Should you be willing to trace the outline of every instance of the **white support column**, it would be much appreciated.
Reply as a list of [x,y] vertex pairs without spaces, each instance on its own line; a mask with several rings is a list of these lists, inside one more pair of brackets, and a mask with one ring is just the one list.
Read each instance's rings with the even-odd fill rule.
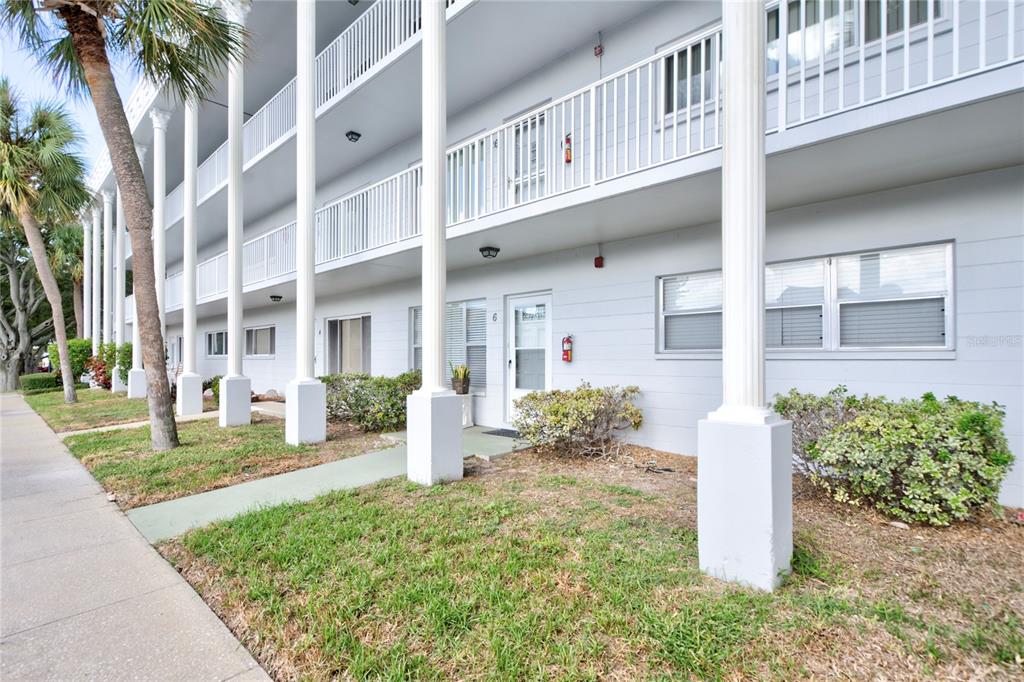
[[765,211],[764,96],[765,12],[760,0],[723,0],[723,41],[728,47],[724,54],[723,75],[724,122],[722,207],[723,301],[722,406],[698,424],[698,549],[700,569],[714,577],[772,591],[789,568],[792,551],[791,424],[781,420],[765,406],[764,365],[764,273]]
[[127,398],[145,398],[147,394],[147,384],[145,371],[143,366],[140,328],[138,323],[139,317],[137,302],[137,298],[133,295],[132,344],[132,367],[128,373]]
[[[243,91],[244,75],[242,59],[235,58],[230,61],[228,67],[228,158],[227,219],[228,265],[227,318],[227,343],[228,347],[227,370],[220,383],[219,398],[219,422],[222,427],[242,425],[251,423],[251,381],[243,373],[244,334],[243,329],[243,117]],[[248,0],[224,0],[224,9],[228,19],[243,26],[250,7]]]
[[182,373],[177,377],[176,410],[179,416],[199,414],[203,411],[202,378],[196,371],[196,276],[197,254],[197,175],[198,105],[193,101],[188,101],[184,109],[184,147],[183,216],[183,245],[182,310],[183,328]]
[[113,205],[114,193],[106,189],[102,192],[103,204],[103,257],[102,287],[103,291],[102,312],[102,343],[107,344],[113,342],[113,284],[114,280],[112,270],[114,261],[113,259],[114,211]]
[[[114,342],[119,349],[125,342],[125,294],[126,284],[125,261],[125,245],[126,229],[121,192],[119,187],[116,191],[116,214],[114,260],[113,310],[114,318],[113,328]],[[116,364],[111,376],[111,392],[124,392],[128,389],[126,383],[121,380],[120,364]]]
[[165,217],[166,173],[166,130],[172,112],[154,108],[150,113],[153,130],[153,229],[153,245],[154,273],[161,328],[161,336],[166,339],[165,301],[166,273],[166,240]]
[[326,386],[314,377],[315,251],[315,192],[316,188],[315,159],[315,0],[297,0],[296,144],[297,151],[296,234],[296,375],[286,388],[286,442],[293,445],[326,441]]
[[82,337],[88,339],[92,337],[92,320],[91,316],[92,304],[92,240],[91,235],[92,231],[91,216],[90,212],[84,212],[81,216],[81,222],[83,230],[83,278],[82,282],[83,296],[83,322]]
[[103,291],[102,276],[103,267],[102,262],[102,241],[103,237],[102,210],[99,206],[93,206],[92,211],[92,286],[93,292],[90,315],[92,319],[92,356],[97,355],[102,338],[103,325],[101,317]]
[[462,400],[444,382],[444,311],[446,295],[445,167],[446,151],[446,9],[444,0],[422,0],[422,41],[422,121],[423,169],[421,210],[422,238],[422,297],[423,385],[407,399],[407,477],[414,482],[430,486],[442,481],[462,479],[463,474],[462,429]]
[[[147,383],[142,358],[141,337],[139,328],[137,307],[133,307],[132,330],[132,354],[131,367],[128,373],[128,382],[125,388],[129,398],[145,398],[147,391]],[[145,158],[146,147],[136,145],[136,152],[141,162]],[[122,251],[119,262],[124,268],[126,273],[125,255]],[[127,227],[118,234],[123,239],[128,240]],[[123,214],[123,207],[119,200],[120,215]],[[136,297],[133,295],[131,304],[135,305]],[[122,320],[124,320],[124,313],[122,309]]]

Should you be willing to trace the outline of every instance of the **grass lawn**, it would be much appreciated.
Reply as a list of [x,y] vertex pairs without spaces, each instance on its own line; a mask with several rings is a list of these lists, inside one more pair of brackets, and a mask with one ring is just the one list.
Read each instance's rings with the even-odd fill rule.
[[119,505],[125,509],[141,506],[357,455],[393,444],[374,434],[364,434],[344,425],[329,425],[328,442],[319,445],[289,446],[284,441],[284,420],[253,413],[251,425],[222,430],[211,419],[179,423],[178,428],[181,447],[157,453],[150,450],[150,427],[145,427],[76,435],[66,438],[65,444],[107,490],[115,494]]
[[65,404],[62,391],[25,396],[26,402],[57,432],[70,431],[114,424],[126,423],[148,419],[148,405],[145,399],[129,399],[123,394],[116,394],[104,389],[79,389],[77,393],[78,403]]
[[[64,403],[62,391],[25,396],[26,401],[47,423],[56,432],[73,431],[109,425],[114,425],[148,420],[149,416],[147,399],[128,399],[124,393],[113,393],[104,389],[82,389],[77,391],[78,402],[71,404]],[[204,411],[216,409],[216,404],[211,400],[204,400]]]
[[465,481],[427,489],[398,480],[251,513],[190,533],[160,548],[276,679],[721,679],[825,677],[907,679],[1021,678],[1024,653],[1024,528],[993,517],[945,530],[895,528],[870,512],[840,506],[804,492],[796,496],[794,573],[774,596],[731,587],[702,576],[698,571],[695,526],[694,460],[641,451],[674,471],[656,474],[628,463],[566,461],[525,451],[492,463],[475,462]]

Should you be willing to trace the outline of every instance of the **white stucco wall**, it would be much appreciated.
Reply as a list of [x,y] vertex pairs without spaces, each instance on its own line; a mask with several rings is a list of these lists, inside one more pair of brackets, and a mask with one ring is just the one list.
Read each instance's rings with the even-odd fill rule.
[[[768,218],[767,258],[772,261],[949,240],[954,240],[956,350],[941,359],[921,359],[913,353],[867,353],[853,358],[840,352],[823,352],[810,359],[769,352],[766,377],[769,395],[795,388],[819,393],[843,383],[856,393],[883,394],[890,397],[918,396],[925,391],[1006,405],[1005,430],[1019,462],[1004,486],[1003,501],[1024,507],[1024,187],[1024,167],[1016,167],[772,212]],[[674,452],[695,453],[697,420],[720,404],[720,360],[671,358],[655,354],[655,279],[658,275],[720,268],[720,240],[717,223],[645,237],[602,244],[605,268],[593,268],[594,245],[529,259],[488,262],[479,267],[448,273],[449,301],[486,297],[488,308],[488,382],[486,394],[476,400],[477,422],[497,426],[504,422],[505,335],[504,302],[507,295],[547,290],[553,297],[551,350],[554,387],[570,388],[585,380],[595,384],[638,384],[646,423],[634,439],[645,445]],[[323,319],[367,314],[372,317],[371,362],[373,374],[393,375],[409,368],[409,308],[419,304],[417,272],[410,272],[408,281],[317,301],[317,371],[324,371]],[[294,369],[294,308],[282,304],[245,313],[245,326],[274,322],[277,326],[277,351],[273,359],[245,359],[244,370],[252,377],[254,390],[283,389]],[[560,362],[559,341],[566,333],[576,336],[575,356],[571,365]],[[207,377],[224,371],[224,360],[206,358],[204,346],[199,349],[200,371]],[[199,320],[200,344],[206,331],[225,328],[223,317]]]

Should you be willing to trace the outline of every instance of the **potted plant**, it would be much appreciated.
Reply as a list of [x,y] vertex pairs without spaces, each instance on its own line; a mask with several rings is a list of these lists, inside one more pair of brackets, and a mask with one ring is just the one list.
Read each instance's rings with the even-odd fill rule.
[[469,393],[470,381],[470,369],[465,365],[454,366],[449,362],[452,376],[451,380],[453,389],[457,395],[466,395]]

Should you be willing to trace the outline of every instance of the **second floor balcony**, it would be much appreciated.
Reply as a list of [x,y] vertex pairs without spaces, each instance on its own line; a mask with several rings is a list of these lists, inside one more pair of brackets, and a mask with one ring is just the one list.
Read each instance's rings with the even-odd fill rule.
[[[532,214],[664,182],[668,178],[705,173],[718,167],[723,107],[720,70],[723,48],[720,26],[714,25],[657,51],[653,56],[577,89],[449,148],[447,159],[447,220],[452,236],[516,220],[528,206]],[[806,0],[766,6],[766,132],[769,155],[828,138],[1023,90],[1024,10],[1008,2],[1001,7],[967,2],[895,3],[901,13],[871,13],[872,3]],[[421,168],[418,164],[325,203],[317,212],[316,260],[319,271],[332,269],[415,245],[419,230]],[[258,288],[289,280],[294,270],[294,224],[289,222],[244,244],[244,287]],[[197,297],[201,303],[226,295],[226,253],[202,261],[197,270]],[[167,278],[168,310],[181,306],[181,273]],[[960,87],[955,94],[942,87]]]

